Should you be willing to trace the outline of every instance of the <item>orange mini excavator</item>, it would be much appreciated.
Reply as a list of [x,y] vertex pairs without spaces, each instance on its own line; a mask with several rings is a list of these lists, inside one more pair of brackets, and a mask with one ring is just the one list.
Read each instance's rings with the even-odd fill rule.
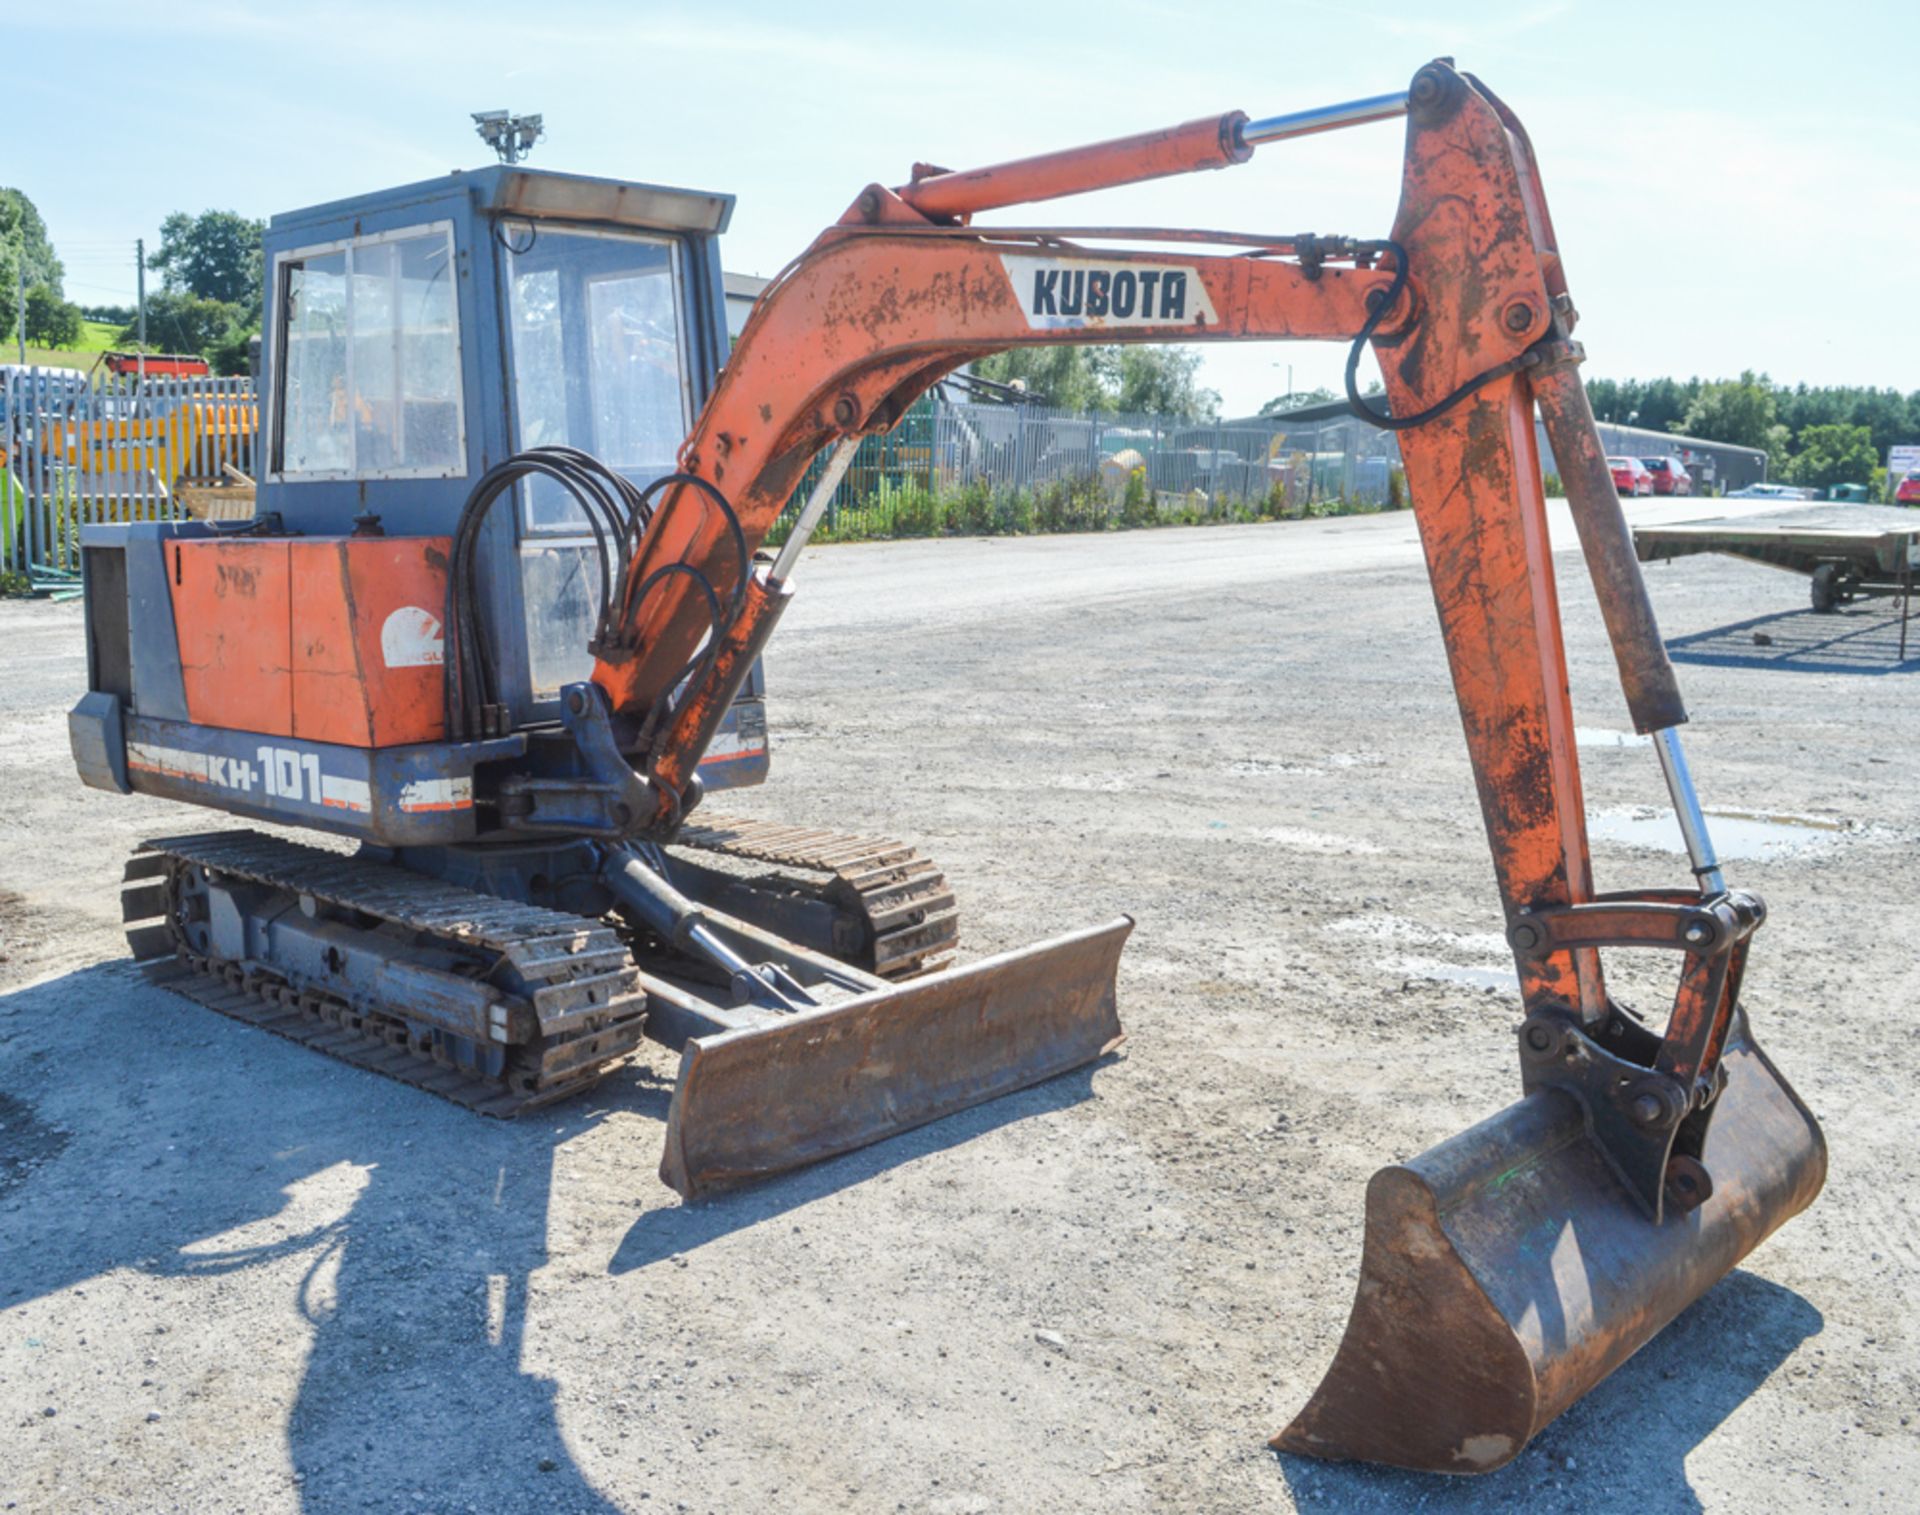
[[[332,832],[356,853],[240,830],[154,840],[130,864],[126,907],[135,952],[203,1003],[500,1115],[573,1093],[650,1035],[683,1052],[662,1174],[686,1195],[834,1154],[1094,1060],[1119,1038],[1114,982],[1126,920],[955,968],[952,897],[929,862],[899,843],[713,817],[702,795],[766,773],[760,653],[794,590],[795,561],[857,446],[967,359],[1042,343],[1344,339],[1355,412],[1399,434],[1523,993],[1518,1103],[1372,1182],[1358,1302],[1330,1374],[1277,1446],[1457,1473],[1497,1467],[1816,1195],[1826,1167],[1819,1127],[1751,1038],[1738,991],[1762,902],[1724,883],[1679,747],[1684,713],[1577,371],[1574,310],[1528,137],[1501,101],[1443,59],[1394,95],[1257,122],[1240,114],[968,172],[919,167],[903,187],[871,186],[771,284],[727,357],[717,249],[726,197],[500,167],[276,219],[268,232],[267,456],[252,520],[95,527],[84,539],[91,680],[70,727],[85,781]],[[976,224],[980,212],[1243,161],[1265,143],[1405,115],[1403,198],[1387,239]],[[1591,870],[1534,423],[1537,408],[1567,493],[1638,731],[1650,734],[1692,858],[1692,886],[1597,894]],[[1671,1011],[1651,1025],[1608,994],[1603,950],[1667,951],[1679,967]],[[755,552],[822,451],[829,462],[770,564]],[[1368,407],[1354,378],[1371,347],[1391,414]]]

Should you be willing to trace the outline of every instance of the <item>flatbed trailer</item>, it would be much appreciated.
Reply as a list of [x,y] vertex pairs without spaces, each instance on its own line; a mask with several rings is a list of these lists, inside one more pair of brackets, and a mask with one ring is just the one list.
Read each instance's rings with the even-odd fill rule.
[[1906,625],[1914,579],[1920,571],[1920,525],[1892,527],[1753,526],[1713,521],[1633,528],[1636,555],[1641,562],[1660,562],[1703,553],[1718,553],[1809,576],[1812,609],[1824,613],[1857,599],[1898,596],[1903,598],[1901,656],[1905,657]]

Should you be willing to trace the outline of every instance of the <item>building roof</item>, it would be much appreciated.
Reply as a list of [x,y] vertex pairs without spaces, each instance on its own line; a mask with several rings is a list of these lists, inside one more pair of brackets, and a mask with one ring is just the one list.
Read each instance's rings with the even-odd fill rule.
[[[1623,447],[1637,454],[1643,451],[1651,455],[1682,449],[1745,454],[1755,458],[1765,458],[1764,450],[1682,434],[1632,426],[1601,420],[1597,423],[1608,448],[1618,451]],[[1347,419],[1357,420],[1346,400],[1342,399],[1277,413],[1223,421],[1219,423],[1223,428],[1279,428]],[[1372,396],[1368,403],[1385,408],[1384,396]]]

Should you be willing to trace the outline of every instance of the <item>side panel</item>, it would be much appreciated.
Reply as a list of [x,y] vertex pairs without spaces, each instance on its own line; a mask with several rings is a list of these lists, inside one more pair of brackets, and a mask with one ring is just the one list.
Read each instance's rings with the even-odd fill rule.
[[441,623],[446,591],[447,538],[363,538],[292,542],[290,549],[292,573],[292,734],[311,741],[378,747],[438,741],[444,736],[443,637]]
[[188,717],[200,725],[281,736],[292,735],[289,545],[285,540],[175,541],[166,548],[172,580],[173,607]]
[[130,527],[89,527],[88,545],[96,539],[105,546],[124,540],[133,709],[156,719],[183,720],[188,718],[171,588],[174,538],[166,523],[143,523]]

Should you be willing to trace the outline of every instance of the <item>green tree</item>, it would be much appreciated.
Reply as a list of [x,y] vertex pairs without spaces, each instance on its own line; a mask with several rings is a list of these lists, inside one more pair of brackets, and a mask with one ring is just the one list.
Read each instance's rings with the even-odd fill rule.
[[[164,290],[149,297],[147,304],[147,342],[150,350],[199,355],[206,355],[239,333],[242,344],[257,326],[256,314],[239,304],[198,297],[188,293]],[[138,341],[138,320],[121,329],[117,339],[128,346]]]
[[43,220],[30,198],[17,189],[0,188],[0,297],[10,317],[4,324],[11,333],[15,294],[20,271],[24,268],[24,281],[28,287],[45,286],[56,298],[63,297],[63,265],[53,251]]
[[82,332],[82,316],[78,307],[61,299],[56,292],[44,285],[36,285],[27,291],[25,317],[26,339],[37,346],[58,349],[73,347],[80,339]]
[[205,351],[215,373],[224,376],[247,375],[251,370],[251,345],[259,333],[245,322],[231,326],[222,337]]
[[1090,362],[1114,409],[1175,416],[1187,420],[1213,419],[1218,416],[1219,393],[1199,387],[1196,376],[1202,360],[1199,351],[1183,347],[1119,345],[1092,350]]
[[247,308],[257,322],[262,293],[264,221],[246,218],[233,211],[208,210],[196,216],[176,211],[162,222],[159,248],[148,256],[148,267],[161,272],[167,290]]
[[1681,431],[1689,406],[1701,387],[1699,379],[1682,381],[1665,377],[1651,380],[1625,379],[1593,379],[1586,382],[1589,400],[1597,418],[1604,423],[1636,426],[1657,431]]
[[1786,475],[1790,483],[1818,488],[1849,482],[1869,482],[1878,462],[1870,426],[1837,424],[1808,425],[1796,439],[1797,450],[1786,466]]
[[1333,402],[1341,397],[1323,386],[1311,389],[1274,397],[1262,405],[1259,412],[1260,416],[1273,416],[1296,410]]
[[1023,386],[1038,403],[1075,410],[1104,410],[1112,408],[1089,356],[1089,349],[1081,346],[1044,346],[1010,349],[975,361],[972,369],[983,378],[1005,384]]
[[1671,429],[1696,437],[1748,447],[1767,448],[1776,441],[1777,405],[1772,384],[1765,375],[1748,370],[1737,380],[1703,384],[1688,405],[1683,419]]
[[1166,414],[1189,420],[1213,418],[1218,412],[1219,394],[1196,384],[1201,355],[1187,348],[1136,345],[1090,346],[1071,345],[1015,348],[975,361],[972,370],[982,378],[1000,383],[1021,385],[1039,403],[1066,409],[1096,412],[1135,410]]

